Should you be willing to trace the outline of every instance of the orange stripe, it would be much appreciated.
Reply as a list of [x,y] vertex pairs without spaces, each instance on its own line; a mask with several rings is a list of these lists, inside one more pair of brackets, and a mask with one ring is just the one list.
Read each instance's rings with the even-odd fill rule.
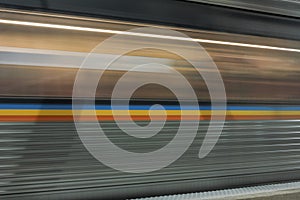
[[[0,116],[0,122],[58,122],[64,122],[73,121],[73,116],[67,115],[65,116],[61,115],[59,116]],[[300,119],[300,115],[227,115],[225,120],[267,120]],[[193,115],[189,116],[183,116],[177,115],[179,116],[167,116],[167,120],[173,121],[188,120],[210,120],[212,116],[208,115],[194,116]],[[125,121],[130,119],[128,116],[97,116],[98,121],[114,121],[114,119],[121,120]],[[142,116],[131,116],[132,120],[141,121],[147,121],[151,120],[150,116]],[[79,120],[86,121],[93,121],[95,117],[91,116],[81,116]],[[152,116],[152,120],[164,120],[166,116]]]

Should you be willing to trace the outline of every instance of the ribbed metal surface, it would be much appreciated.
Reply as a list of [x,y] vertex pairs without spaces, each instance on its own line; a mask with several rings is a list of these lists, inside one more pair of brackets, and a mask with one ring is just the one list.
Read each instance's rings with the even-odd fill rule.
[[[15,198],[30,199],[35,199],[47,196],[48,199],[74,199],[93,198],[97,199],[139,197],[163,194],[226,188],[240,185],[255,184],[273,181],[282,181],[300,178],[300,121],[294,120],[278,121],[227,121],[219,141],[212,152],[205,158],[200,160],[197,156],[207,127],[207,122],[201,122],[198,136],[188,151],[178,160],[168,167],[157,172],[142,174],[131,174],[119,172],[102,165],[89,154],[80,141],[73,123],[0,123],[0,129],[0,168],[0,193],[1,199]],[[170,141],[176,132],[178,122],[168,122],[161,133],[150,139],[136,139],[128,137],[119,130],[115,124],[107,122],[102,124],[107,134],[111,140],[121,147],[128,150],[138,152],[152,151],[165,145]],[[150,163],[156,160],[149,160]]]

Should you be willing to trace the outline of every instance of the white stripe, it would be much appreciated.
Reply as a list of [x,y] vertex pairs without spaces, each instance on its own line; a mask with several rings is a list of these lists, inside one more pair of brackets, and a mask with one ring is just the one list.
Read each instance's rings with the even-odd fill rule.
[[73,26],[54,24],[40,23],[36,22],[20,21],[1,19],[0,18],[0,23],[7,24],[19,25],[28,26],[41,27],[58,29],[73,30],[79,31],[96,32],[101,33],[118,34],[134,36],[145,37],[146,37],[175,40],[186,41],[190,41],[203,43],[207,43],[223,45],[238,46],[242,47],[255,48],[274,50],[285,51],[295,52],[300,53],[300,49],[288,48],[272,46],[253,44],[241,43],[224,41],[212,40],[204,39],[190,38],[171,36],[163,35],[151,34],[122,31],[105,29],[93,28],[85,27]]

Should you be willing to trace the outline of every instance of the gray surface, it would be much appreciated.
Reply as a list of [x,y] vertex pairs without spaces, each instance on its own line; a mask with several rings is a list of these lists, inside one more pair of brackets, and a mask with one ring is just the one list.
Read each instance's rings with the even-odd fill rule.
[[[104,166],[93,158],[84,148],[75,131],[73,123],[0,123],[1,143],[1,199],[13,198],[34,199],[45,197],[49,199],[77,199],[94,198],[98,199],[138,197],[208,190],[235,187],[243,185],[259,184],[267,182],[295,180],[300,179],[300,153],[299,121],[236,121],[227,123],[220,139],[213,151],[205,159],[199,160],[197,156],[201,142],[207,126],[207,122],[201,122],[200,132],[194,143],[181,159],[164,169],[156,172],[144,174],[128,174],[115,171]],[[148,140],[130,138],[119,131],[113,123],[103,123],[107,133],[112,141],[125,149],[138,152],[151,151],[165,145],[174,135],[178,122],[168,122],[162,133]]]
[[202,3],[206,3],[216,5],[224,6],[228,7],[237,8],[253,11],[257,11],[267,13],[296,17],[300,18],[300,2],[297,0],[267,0],[263,1],[259,0],[188,0],[190,1]]
[[136,200],[174,200],[172,199],[181,200],[227,200],[256,199],[254,200],[267,199],[273,200],[282,199],[296,199],[296,197],[300,197],[300,182],[291,182],[289,183],[273,184],[257,186],[250,187],[246,187],[231,189],[212,191],[196,193],[192,193],[173,195],[154,197],[142,198]]
[[272,194],[269,196],[254,197],[244,198],[246,200],[252,200],[250,199],[255,200],[299,200],[300,198],[300,191],[298,190],[296,191],[290,191],[290,193],[276,194]]
[[87,0],[83,1],[57,0],[37,1],[40,5],[33,4],[26,1],[18,0],[11,1],[7,0],[0,0],[0,6],[31,10],[37,10],[55,13],[67,13],[77,15],[93,16],[112,19],[116,19],[137,22],[148,22],[154,24],[174,25],[180,27],[184,27],[195,28],[205,30],[218,31],[232,33],[237,33],[270,37],[282,38],[300,40],[299,31],[299,19],[265,13],[263,14],[251,11],[211,5],[186,1],[158,0],[147,1],[133,0]]

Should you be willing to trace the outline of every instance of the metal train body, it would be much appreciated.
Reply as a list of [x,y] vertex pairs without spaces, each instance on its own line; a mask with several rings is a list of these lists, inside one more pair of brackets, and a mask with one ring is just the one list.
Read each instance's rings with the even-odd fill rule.
[[[44,197],[51,199],[93,199],[124,198],[208,190],[300,179],[300,95],[299,91],[300,79],[300,58],[299,54],[300,42],[288,40],[184,29],[178,29],[193,38],[201,38],[213,41],[228,41],[232,43],[255,44],[271,47],[282,47],[283,49],[260,48],[212,43],[201,43],[217,65],[224,81],[227,98],[227,109],[226,120],[223,131],[217,144],[207,157],[199,159],[197,154],[201,145],[211,117],[210,97],[204,82],[201,78],[195,77],[193,67],[183,59],[178,56],[168,52],[145,49],[129,53],[115,64],[119,70],[107,70],[100,82],[96,95],[96,116],[109,138],[122,148],[133,152],[149,152],[162,147],[172,140],[183,116],[195,111],[198,115],[191,115],[191,119],[199,121],[199,132],[194,142],[181,158],[169,166],[159,171],[142,174],[133,174],[117,171],[105,166],[92,157],[84,147],[78,136],[74,125],[71,100],[73,85],[78,68],[87,54],[99,43],[114,34],[72,29],[54,28],[43,26],[21,25],[8,23],[0,23],[0,153],[0,196],[4,199],[38,199]],[[126,71],[126,66],[140,61],[155,62],[169,65],[185,76],[194,89],[199,101],[199,107],[180,108],[173,93],[166,88],[153,84],[141,88],[133,95],[129,111],[130,115],[123,112],[128,108],[120,106],[115,115],[125,124],[130,118],[142,126],[150,123],[149,108],[154,104],[163,104],[165,111],[155,109],[152,114],[158,122],[165,114],[167,119],[164,127],[159,134],[151,138],[145,139],[131,137],[120,131],[114,121],[109,101],[114,85]],[[145,25],[66,16],[33,14],[2,11],[4,20],[38,23],[57,24],[72,27],[91,27],[95,29],[116,30],[121,31]],[[134,79],[124,84],[133,85],[136,80],[146,77],[169,80],[176,87],[180,88],[171,74],[150,70],[132,72]],[[104,58],[113,54],[117,44],[100,56]],[[84,120],[90,121],[88,113]],[[187,93],[186,100],[190,98]]]

